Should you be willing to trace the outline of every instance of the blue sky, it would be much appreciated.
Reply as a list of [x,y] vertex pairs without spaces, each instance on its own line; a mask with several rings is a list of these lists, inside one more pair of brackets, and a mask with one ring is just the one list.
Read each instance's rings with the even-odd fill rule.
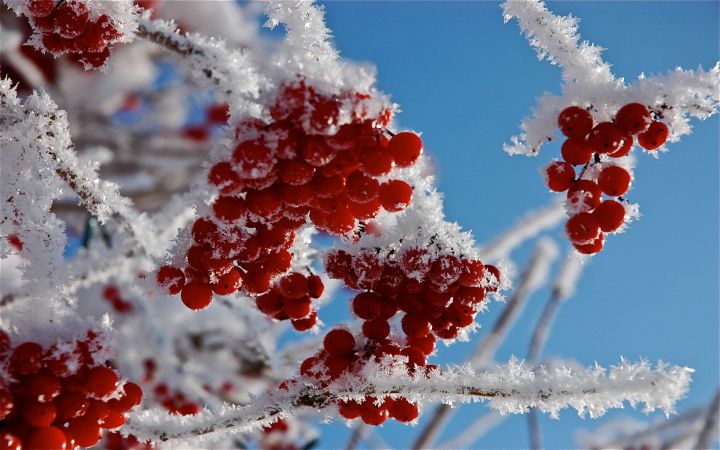
[[[536,170],[559,154],[559,145],[546,146],[540,158],[511,157],[502,152],[502,144],[518,131],[518,124],[544,91],[560,91],[560,69],[538,60],[514,22],[503,24],[498,4],[490,2],[326,2],[327,22],[334,32],[337,46],[344,57],[377,65],[379,86],[401,105],[400,124],[423,132],[427,151],[437,162],[440,190],[446,194],[446,215],[474,232],[479,243],[488,240],[531,209],[545,205],[551,198]],[[678,405],[681,410],[707,401],[718,387],[718,183],[719,123],[716,117],[695,125],[697,130],[657,160],[641,154],[630,199],[640,204],[643,217],[623,235],[611,236],[604,251],[593,259],[580,282],[578,294],[562,307],[544,355],[573,359],[585,365],[616,363],[622,355],[633,360],[643,357],[689,366],[697,369],[689,396]],[[549,2],[555,13],[580,16],[582,37],[608,49],[604,54],[616,74],[631,80],[644,71],[649,76],[677,67],[711,67],[719,57],[719,2]],[[545,289],[533,297],[497,358],[503,362],[513,355],[524,356],[531,331],[549,293]],[[557,420],[541,419],[545,445],[550,448],[572,447],[575,430],[595,428],[601,421],[581,420],[569,409]],[[528,444],[525,416],[512,417],[476,444],[478,448],[525,448]],[[392,447],[408,447],[419,430],[391,423],[377,431]],[[345,446],[350,430],[337,422],[321,426],[321,448],[337,448]],[[473,404],[457,415],[440,440],[453,436],[487,408]],[[462,362],[472,350],[473,343],[444,348],[436,359],[443,362]],[[489,330],[501,307],[497,305],[479,319],[483,327],[476,339]],[[346,308],[339,304],[324,315],[328,321],[346,319]],[[533,246],[527,244],[512,255],[519,267],[528,259]],[[644,414],[625,410],[607,414],[607,419],[629,414],[642,419]],[[546,234],[566,245],[558,229]]]

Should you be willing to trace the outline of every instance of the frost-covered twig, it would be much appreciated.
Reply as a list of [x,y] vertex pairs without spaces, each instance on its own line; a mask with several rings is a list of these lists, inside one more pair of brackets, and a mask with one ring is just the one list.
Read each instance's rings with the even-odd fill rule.
[[358,376],[343,378],[326,387],[300,383],[289,386],[288,391],[279,391],[242,408],[226,408],[220,411],[179,419],[153,411],[138,413],[132,416],[122,433],[134,433],[138,438],[165,441],[216,436],[226,433],[242,433],[267,425],[278,419],[307,408],[322,409],[329,407],[336,399],[360,399],[369,395],[377,397],[404,397],[411,401],[474,402],[486,400],[489,407],[502,413],[526,413],[532,406],[557,418],[560,410],[569,407],[576,409],[580,415],[601,416],[610,408],[622,407],[626,401],[634,407],[643,402],[645,412],[659,408],[668,413],[673,412],[675,403],[687,393],[692,369],[659,363],[654,370],[647,362],[631,363],[624,361],[608,370],[598,366],[582,369],[564,366],[544,367],[536,370],[513,358],[508,364],[476,372],[469,366],[433,371],[426,375],[408,376],[404,363],[387,365],[368,364]]
[[581,40],[577,32],[577,20],[571,16],[564,17],[553,15],[540,0],[508,0],[503,5],[504,18],[506,22],[514,18],[518,20],[521,29],[537,52],[539,59],[547,58],[551,63],[560,65],[563,71],[563,87],[561,96],[546,94],[541,98],[531,117],[523,120],[520,135],[512,137],[511,142],[503,147],[510,154],[537,155],[541,146],[545,143],[555,140],[554,134],[557,127],[557,117],[561,110],[571,104],[590,106],[596,110],[594,114],[598,120],[608,120],[622,105],[632,102],[639,102],[646,105],[663,119],[670,129],[669,141],[676,142],[683,135],[690,133],[689,117],[704,120],[716,113],[720,104],[720,62],[709,70],[685,70],[677,68],[666,75],[648,78],[642,73],[637,82],[629,86],[611,73],[609,64],[602,60],[600,48]]
[[[547,277],[550,266],[556,257],[558,252],[556,244],[548,239],[541,239],[538,243],[535,251],[520,279],[517,288],[501,313],[490,332],[481,340],[468,362],[474,367],[481,367],[487,364],[493,356],[517,317],[524,308],[527,300],[534,291],[543,285]],[[446,404],[438,406],[429,422],[419,435],[413,446],[416,449],[426,448],[432,445],[437,436],[451,412],[450,407]]]
[[496,411],[490,411],[480,417],[474,421],[455,437],[445,442],[440,443],[436,447],[440,449],[449,449],[472,448],[474,444],[488,432],[504,421],[509,416],[503,415]]

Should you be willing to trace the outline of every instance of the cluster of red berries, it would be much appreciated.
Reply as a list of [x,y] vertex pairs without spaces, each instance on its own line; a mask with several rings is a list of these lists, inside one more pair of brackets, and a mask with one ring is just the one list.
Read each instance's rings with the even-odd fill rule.
[[330,278],[341,279],[350,288],[363,291],[353,299],[352,308],[355,315],[364,320],[363,334],[370,339],[380,341],[388,336],[390,329],[389,320],[399,311],[406,313],[402,319],[402,329],[412,343],[426,355],[434,350],[435,337],[453,340],[461,329],[471,325],[488,291],[492,292],[498,290],[501,274],[495,266],[487,265],[476,259],[468,259],[444,252],[434,257],[426,248],[410,247],[381,260],[375,251],[366,249],[354,256],[342,250],[332,250],[326,255],[325,268]]
[[[370,96],[362,94],[347,94],[338,98],[320,95],[302,80],[282,88],[270,109],[272,123],[249,119],[236,127],[237,144],[230,160],[218,162],[209,171],[208,180],[221,191],[212,206],[212,215],[197,219],[192,228],[194,244],[186,253],[187,265],[184,270],[170,266],[159,268],[157,281],[171,296],[180,292],[183,303],[191,309],[204,309],[212,300],[213,293],[226,296],[240,289],[247,295],[256,297],[269,291],[275,278],[287,272],[293,262],[290,248],[294,242],[296,230],[310,221],[319,228],[337,235],[348,235],[359,228],[359,220],[373,219],[381,209],[397,212],[407,207],[412,197],[412,187],[401,180],[378,181],[395,166],[406,167],[414,163],[422,151],[422,140],[413,133],[400,133],[386,140],[381,129],[390,121],[390,109],[380,109],[374,117],[369,117]],[[277,309],[278,297],[267,301],[267,309],[274,316],[306,321],[297,323],[295,328],[311,328],[316,319],[311,315],[297,316],[307,310],[307,298],[297,301],[284,294],[283,310]],[[343,104],[352,112],[351,122],[340,125]]]
[[72,343],[56,344],[46,350],[37,342],[24,342],[13,348],[6,333],[0,331],[0,372],[8,374],[10,378],[0,380],[0,444],[7,449],[70,449],[78,447],[92,447],[100,441],[104,429],[116,429],[125,424],[127,412],[141,402],[142,390],[137,384],[130,382],[122,383],[117,374],[112,368],[94,363],[93,357],[101,348],[98,335],[90,330],[85,338]]
[[172,414],[187,416],[185,415],[194,415],[200,412],[202,408],[199,404],[190,400],[181,392],[172,393],[169,388],[165,383],[159,383],[154,389],[154,393],[164,408]]
[[[428,372],[438,367],[426,364],[426,352],[428,346],[434,348],[435,341],[431,334],[422,344],[409,340],[404,347],[387,338],[365,340],[364,344],[359,345],[352,333],[346,329],[335,328],[325,336],[322,350],[301,363],[300,374],[325,384],[337,379],[346,373],[358,373],[367,361],[374,358],[379,363],[386,357],[407,357],[406,367],[410,374],[420,369]],[[390,399],[386,398],[379,402],[375,397],[368,396],[362,402],[350,401],[336,401],[340,415],[348,419],[360,418],[369,425],[380,425],[390,417],[405,423],[415,420],[419,414],[419,407],[403,398]]]
[[107,432],[104,439],[100,447],[107,450],[149,450],[153,449],[149,442],[142,442],[133,435],[129,435],[125,438],[120,432]]
[[117,286],[113,285],[109,285],[104,288],[102,295],[103,299],[108,302],[117,313],[121,314],[125,314],[129,313],[133,311],[133,304],[127,300],[123,299]]
[[257,297],[255,302],[259,311],[278,320],[290,320],[295,330],[303,332],[309,330],[317,323],[317,312],[313,310],[312,300],[320,297],[324,291],[324,285],[320,277],[316,275],[306,276],[298,272],[292,272],[282,277],[278,283],[268,292]]
[[272,424],[264,427],[263,429],[263,433],[260,437],[259,442],[260,448],[267,450],[298,450],[302,448],[309,448],[298,444],[294,441],[297,439],[297,433],[292,433],[291,428],[294,424],[282,419],[280,419]]
[[32,26],[41,36],[41,40],[45,49],[54,55],[69,54],[77,61],[86,66],[97,68],[102,67],[110,56],[109,46],[122,37],[109,16],[103,15],[94,19],[83,1],[77,0],[58,1],[54,0],[30,0],[27,5],[27,11]]
[[[622,203],[612,199],[602,200],[603,194],[609,197],[620,197],[626,193],[632,181],[632,175],[628,170],[609,161],[628,155],[632,148],[635,136],[642,147],[649,151],[659,148],[667,140],[668,128],[661,122],[652,120],[651,114],[646,107],[638,103],[631,103],[620,108],[612,122],[603,122],[595,124],[592,116],[587,110],[577,106],[566,107],[558,117],[559,128],[568,139],[562,144],[561,153],[564,161],[554,161],[544,169],[546,183],[551,190],[557,192],[567,191],[567,203],[571,216],[566,224],[566,233],[576,249],[583,254],[597,254],[604,246],[605,234],[617,231],[625,221],[626,210]],[[586,165],[576,179],[574,165]],[[590,165],[597,165],[601,170],[588,170]],[[604,155],[611,159],[603,162]]]

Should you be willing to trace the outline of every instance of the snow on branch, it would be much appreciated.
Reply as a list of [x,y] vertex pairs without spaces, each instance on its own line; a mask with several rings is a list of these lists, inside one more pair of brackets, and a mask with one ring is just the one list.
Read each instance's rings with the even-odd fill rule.
[[601,367],[577,368],[562,365],[543,367],[536,371],[513,358],[509,363],[494,368],[476,372],[470,366],[452,367],[410,377],[404,363],[368,364],[358,376],[343,377],[331,385],[323,387],[299,382],[260,399],[245,407],[225,407],[220,411],[202,413],[192,417],[177,418],[157,411],[146,411],[133,415],[121,432],[135,434],[138,438],[170,442],[197,442],[224,434],[248,432],[309,407],[318,410],[330,407],[335,400],[361,399],[369,395],[379,398],[390,397],[403,397],[414,402],[440,401],[447,403],[463,403],[487,401],[489,407],[502,413],[525,413],[533,406],[557,419],[560,410],[569,407],[576,409],[581,416],[599,417],[611,408],[622,408],[626,402],[635,407],[643,403],[646,413],[658,409],[672,414],[676,402],[686,394],[690,381],[691,369],[659,363],[655,369],[646,362],[631,363],[624,360],[607,370]]
[[521,125],[521,134],[511,138],[511,143],[503,146],[510,155],[521,154],[535,157],[544,143],[554,141],[558,115],[563,108],[574,104],[592,108],[594,117],[601,121],[609,120],[622,105],[637,102],[644,104],[667,124],[670,130],[669,141],[676,142],[682,136],[690,133],[689,118],[704,120],[717,112],[720,105],[720,63],[709,70],[685,70],[677,68],[666,75],[647,77],[641,73],[637,82],[628,86],[622,78],[617,78],[611,73],[609,64],[601,60],[601,49],[585,41],[581,42],[577,30],[577,19],[570,16],[565,17],[553,15],[540,0],[509,0],[503,3],[504,18],[506,22],[513,18],[517,20],[523,32],[537,52],[540,59],[547,58],[551,63],[560,65],[563,70],[563,94],[559,96],[548,94],[543,95],[534,110],[532,117],[524,119]]

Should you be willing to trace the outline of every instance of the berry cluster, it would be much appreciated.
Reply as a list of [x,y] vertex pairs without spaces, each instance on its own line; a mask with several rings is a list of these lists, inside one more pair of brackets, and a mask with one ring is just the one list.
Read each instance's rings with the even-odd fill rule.
[[501,274],[495,266],[486,265],[479,260],[460,257],[445,252],[434,257],[426,248],[410,247],[381,260],[375,251],[366,249],[353,256],[343,250],[332,250],[326,255],[325,267],[329,277],[343,280],[350,289],[364,290],[353,299],[352,308],[355,315],[364,320],[363,334],[370,339],[380,341],[388,336],[390,329],[389,320],[399,311],[403,311],[402,329],[412,344],[423,351],[424,356],[430,354],[434,348],[435,337],[443,339],[454,339],[460,330],[471,325],[488,291],[492,292],[498,290]]
[[[436,369],[436,366],[426,364],[426,351],[429,347],[434,348],[435,340],[431,335],[421,344],[408,340],[404,348],[388,338],[378,339],[366,339],[359,345],[354,335],[349,331],[342,328],[335,328],[325,336],[322,351],[308,358],[301,364],[300,373],[304,376],[325,384],[337,379],[346,373],[357,374],[369,359],[379,362],[387,358],[406,357],[407,372],[412,373],[421,368],[426,371]],[[390,417],[405,423],[415,420],[419,414],[418,406],[402,398],[386,398],[381,401],[369,395],[362,402],[350,401],[336,401],[340,415],[348,419],[360,418],[369,425],[380,425]]]
[[125,413],[140,403],[142,398],[142,390],[137,384],[130,382],[122,383],[113,368],[96,364],[92,356],[102,349],[98,334],[89,331],[84,339],[71,343],[55,344],[46,350],[37,342],[24,342],[13,348],[7,335],[0,330],[0,373],[8,373],[10,378],[0,380],[0,443],[7,449],[69,449],[77,447],[92,447],[101,440],[103,429],[116,429],[125,424]]
[[[618,231],[625,221],[626,211],[621,198],[628,190],[632,181],[632,174],[613,159],[624,157],[632,150],[635,135],[640,146],[649,151],[659,148],[667,140],[668,128],[661,122],[652,120],[651,114],[646,107],[638,103],[631,103],[620,108],[612,122],[603,122],[595,124],[592,116],[586,109],[576,106],[566,107],[557,118],[560,131],[567,137],[560,150],[564,161],[554,161],[543,170],[547,186],[554,192],[567,192],[567,205],[571,216],[566,224],[566,232],[574,247],[582,254],[593,254],[603,250],[605,234]],[[585,165],[578,177],[575,172],[575,165]],[[608,199],[603,201],[602,194],[621,200]]]
[[305,276],[297,272],[292,272],[282,277],[275,287],[266,293],[256,297],[256,304],[259,311],[278,320],[290,320],[295,330],[303,332],[309,330],[317,323],[317,312],[313,310],[311,299],[316,299],[320,297],[325,289],[320,277],[316,275]]
[[54,0],[30,0],[27,5],[27,14],[33,28],[39,35],[44,49],[55,55],[70,54],[72,58],[87,67],[101,68],[110,56],[110,45],[117,42],[122,36],[108,15],[93,17],[84,2],[79,0],[58,1]]
[[[405,167],[412,165],[422,152],[422,140],[413,133],[403,132],[386,139],[381,128],[387,125],[391,115],[389,109],[377,108],[374,116],[370,117],[371,99],[370,95],[346,93],[338,97],[323,96],[300,80],[283,88],[269,109],[272,119],[269,124],[256,119],[243,121],[235,129],[237,143],[229,160],[218,162],[209,170],[208,179],[221,193],[212,205],[212,214],[198,219],[191,228],[194,243],[186,253],[187,265],[184,270],[166,265],[157,272],[157,281],[171,296],[181,292],[182,302],[191,309],[204,309],[212,300],[213,294],[228,295],[240,289],[247,295],[255,297],[270,291],[276,278],[290,270],[296,230],[310,221],[317,227],[332,234],[350,236],[359,229],[360,222],[374,218],[381,208],[395,213],[406,208],[412,199],[412,187],[400,179],[383,180],[394,166]],[[310,329],[315,322],[304,294],[300,301],[284,294],[279,298],[276,291],[263,300],[264,308],[273,317],[305,320],[295,324],[297,329]],[[281,283],[304,283],[295,275],[288,275]]]

